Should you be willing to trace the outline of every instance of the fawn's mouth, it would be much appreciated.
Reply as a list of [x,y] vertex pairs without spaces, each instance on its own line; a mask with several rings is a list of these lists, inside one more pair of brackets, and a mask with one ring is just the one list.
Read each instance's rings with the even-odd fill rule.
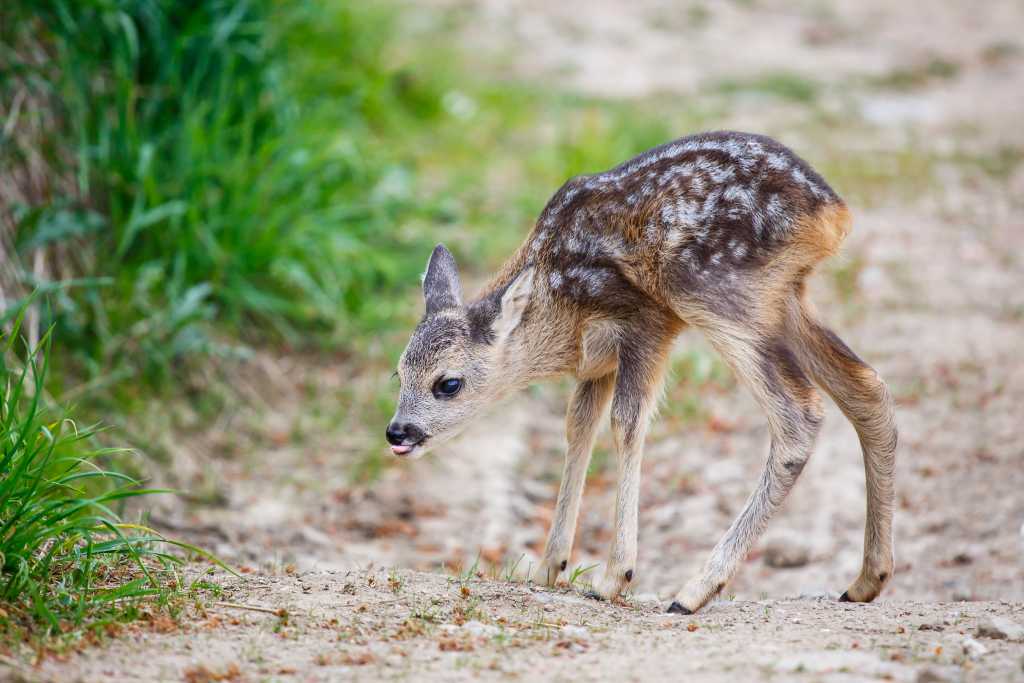
[[390,447],[393,455],[402,458],[414,458],[423,453],[424,445],[429,437],[425,437],[419,441],[411,444],[390,445]]

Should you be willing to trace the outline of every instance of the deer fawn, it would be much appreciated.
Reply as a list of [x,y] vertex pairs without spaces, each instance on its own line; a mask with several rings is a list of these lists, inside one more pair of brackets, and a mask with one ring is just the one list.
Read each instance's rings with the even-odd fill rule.
[[771,438],[767,463],[757,487],[699,572],[678,592],[668,611],[692,614],[723,590],[793,485],[810,456],[823,416],[817,385],[831,397],[858,431],[865,465],[867,509],[862,571],[840,600],[873,601],[892,574],[893,475],[897,437],[891,397],[880,376],[817,319],[805,295],[805,280],[819,262],[836,252],[852,223],[846,205],[810,165],[773,139],[746,133],[715,132],[688,137],[653,149],[607,172],[569,179],[549,201],[528,238],[475,300],[464,302],[453,256],[440,244],[431,255],[423,282],[426,310],[397,367],[401,385],[397,411],[385,434],[394,454],[414,458],[455,433],[486,406],[536,380],[571,372],[578,381],[567,411],[567,452],[554,517],[542,559],[530,578],[552,585],[570,558],[585,477],[600,419],[610,404],[611,424],[619,459],[613,535],[605,573],[594,587],[598,597],[614,599],[633,581],[637,558],[638,498],[644,437],[659,397],[670,345],[687,324],[699,328],[753,393],[767,414]]

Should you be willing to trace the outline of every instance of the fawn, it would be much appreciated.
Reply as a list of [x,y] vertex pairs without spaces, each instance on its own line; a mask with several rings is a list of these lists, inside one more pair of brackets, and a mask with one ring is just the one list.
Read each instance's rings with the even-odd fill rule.
[[643,442],[662,387],[666,361],[673,339],[689,324],[701,329],[766,411],[771,437],[766,468],[744,508],[712,551],[701,572],[683,585],[668,611],[692,614],[723,590],[795,482],[811,453],[823,416],[817,385],[835,401],[858,433],[865,463],[867,508],[862,571],[839,599],[864,603],[873,600],[893,573],[893,475],[897,435],[891,397],[881,378],[816,317],[805,295],[805,281],[818,262],[835,253],[851,226],[849,210],[823,178],[793,152],[769,137],[735,132],[715,132],[686,137],[648,151],[607,172],[571,178],[551,198],[528,237],[474,301],[464,301],[454,259],[442,244],[433,249],[423,281],[426,310],[399,362],[399,407],[385,434],[395,455],[415,458],[456,433],[484,407],[538,379],[570,373],[578,380],[567,410],[567,452],[553,520],[542,560],[530,578],[553,585],[570,558],[584,481],[599,422],[609,405],[612,431],[618,455],[614,534],[604,576],[594,585],[597,597],[615,599],[633,580],[637,556],[638,500]]

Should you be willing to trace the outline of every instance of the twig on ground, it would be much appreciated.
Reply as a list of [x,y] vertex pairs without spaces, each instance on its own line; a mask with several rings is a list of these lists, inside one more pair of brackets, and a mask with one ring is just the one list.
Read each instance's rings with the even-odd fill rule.
[[276,615],[281,615],[282,613],[293,614],[292,610],[285,610],[281,608],[276,609],[253,605],[249,605],[238,603],[218,601],[211,603],[212,606],[261,612]]

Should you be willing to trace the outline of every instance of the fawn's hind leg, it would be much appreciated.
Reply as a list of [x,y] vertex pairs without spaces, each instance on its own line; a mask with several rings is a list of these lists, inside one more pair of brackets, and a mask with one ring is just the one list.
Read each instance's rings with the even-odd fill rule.
[[670,612],[692,614],[719,593],[734,575],[773,514],[790,490],[811,454],[823,415],[819,396],[800,366],[792,348],[793,340],[784,334],[765,335],[749,328],[739,328],[716,324],[704,329],[712,343],[724,357],[739,378],[745,381],[767,413],[771,440],[767,463],[757,487],[747,501],[745,507],[712,551],[701,572],[686,583],[669,608]]
[[874,370],[864,362],[831,331],[818,323],[805,308],[801,307],[798,328],[803,343],[799,345],[802,364],[815,380],[830,396],[856,429],[861,445],[864,459],[867,502],[863,565],[860,575],[841,597],[843,601],[868,602],[875,598],[892,575],[894,566],[892,528],[894,489],[893,481],[897,435],[892,399],[885,384]]

